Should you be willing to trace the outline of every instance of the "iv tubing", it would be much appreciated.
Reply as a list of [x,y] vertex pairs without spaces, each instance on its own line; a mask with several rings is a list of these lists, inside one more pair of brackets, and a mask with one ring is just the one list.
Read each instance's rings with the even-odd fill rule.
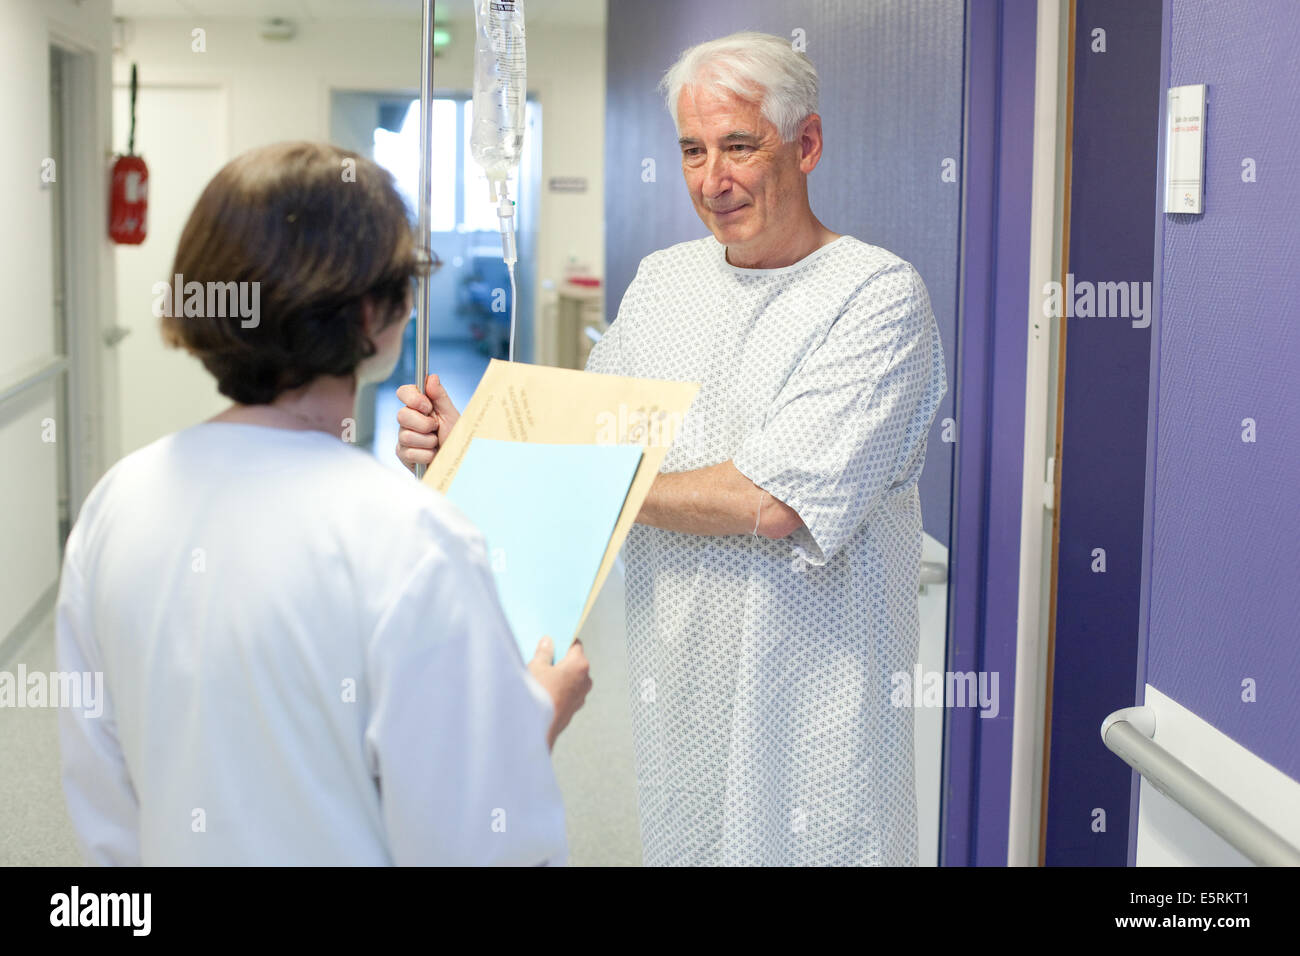
[[516,327],[516,287],[514,267],[513,263],[509,263],[507,266],[510,282],[511,292],[511,306],[510,335],[508,360],[514,362],[515,325]]
[[517,261],[516,239],[514,225],[514,205],[509,198],[507,182],[503,179],[490,180],[490,189],[494,200],[498,202],[498,215],[502,240],[503,261],[507,268],[510,282],[510,330],[508,360],[513,362],[517,309],[516,283],[514,266]]

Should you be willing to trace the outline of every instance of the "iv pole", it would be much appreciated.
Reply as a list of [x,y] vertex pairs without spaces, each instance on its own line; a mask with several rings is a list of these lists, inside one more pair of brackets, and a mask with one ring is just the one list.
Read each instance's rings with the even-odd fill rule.
[[[433,261],[430,246],[430,193],[431,112],[434,48],[433,44],[435,0],[423,0],[420,108],[420,165],[418,211],[419,247],[426,263]],[[416,331],[416,388],[424,395],[429,363],[428,334],[430,277],[426,271],[418,278]],[[415,464],[416,479],[423,478],[426,468],[424,464]]]

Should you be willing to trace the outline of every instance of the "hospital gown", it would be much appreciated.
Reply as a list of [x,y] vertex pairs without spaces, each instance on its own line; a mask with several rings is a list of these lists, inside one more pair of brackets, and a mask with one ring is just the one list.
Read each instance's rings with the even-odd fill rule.
[[844,235],[786,269],[738,269],[725,261],[725,248],[710,237],[673,246],[644,258],[609,331],[591,352],[587,371],[702,383],[661,468],[665,472],[693,471],[731,459],[738,470],[798,513],[805,526],[778,541],[752,535],[700,536],[635,525],[626,542],[629,666],[644,860],[647,865],[916,865],[917,847],[911,710],[890,704],[895,673],[913,674],[918,642],[918,576],[923,533],[917,485],[935,412],[947,388],[942,347],[925,287],[912,266],[888,251]]

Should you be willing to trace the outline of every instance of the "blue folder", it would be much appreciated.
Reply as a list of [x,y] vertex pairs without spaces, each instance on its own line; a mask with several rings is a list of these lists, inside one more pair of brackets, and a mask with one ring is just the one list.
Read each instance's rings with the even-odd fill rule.
[[501,603],[524,660],[531,660],[543,635],[549,635],[555,643],[555,660],[559,660],[569,648],[643,453],[640,445],[544,444],[473,438],[448,489],[447,497],[483,532]]

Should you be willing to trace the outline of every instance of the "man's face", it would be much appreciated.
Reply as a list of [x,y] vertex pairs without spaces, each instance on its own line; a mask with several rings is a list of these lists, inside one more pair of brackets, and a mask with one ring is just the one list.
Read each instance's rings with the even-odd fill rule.
[[804,193],[804,174],[800,142],[783,143],[776,127],[762,115],[760,104],[739,97],[729,91],[686,86],[678,98],[678,120],[684,177],[697,213],[719,242],[741,253],[777,247]]

